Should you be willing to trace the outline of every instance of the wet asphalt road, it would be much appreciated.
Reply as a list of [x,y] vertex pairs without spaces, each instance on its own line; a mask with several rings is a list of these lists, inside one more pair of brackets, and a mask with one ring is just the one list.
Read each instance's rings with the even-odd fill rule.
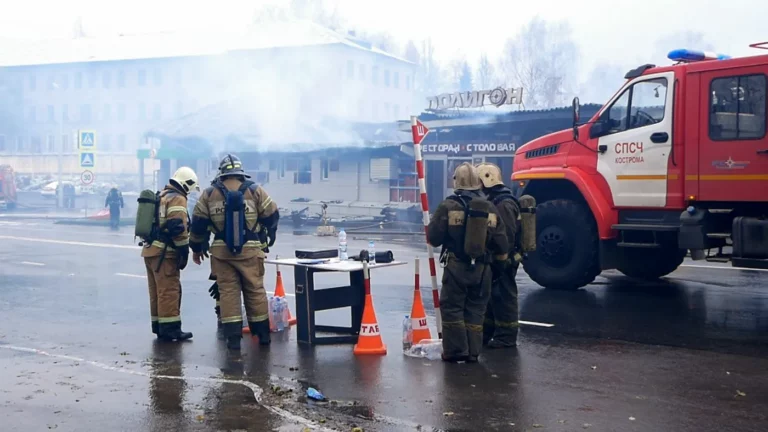
[[[184,291],[182,311],[184,328],[195,333],[194,341],[178,345],[158,343],[150,332],[144,269],[129,227],[114,233],[103,227],[63,226],[37,220],[0,220],[0,415],[5,421],[0,430],[254,430],[351,430],[357,425],[365,430],[536,431],[764,431],[768,426],[768,272],[747,271],[689,262],[659,284],[637,283],[610,271],[585,290],[566,292],[542,290],[520,273],[521,319],[554,326],[523,326],[518,351],[487,352],[478,365],[452,365],[403,357],[400,346],[400,323],[411,307],[413,283],[412,265],[372,271],[372,286],[377,315],[389,354],[379,358],[354,357],[351,345],[300,347],[295,343],[295,330],[274,338],[268,349],[245,342],[242,357],[228,355],[216,337],[213,302],[208,296],[208,268],[191,265],[183,274]],[[419,255],[422,259],[422,292],[430,315],[432,311],[425,253],[418,247],[377,242],[377,250],[392,249],[398,259],[409,261]],[[275,252],[288,257],[296,247],[335,246],[335,239],[281,234]],[[328,324],[348,324],[347,311],[320,313],[318,320]],[[309,385],[320,389],[332,402],[310,403],[302,396]],[[282,273],[292,306],[293,276],[289,268]],[[274,289],[275,268],[267,266],[267,291]],[[343,284],[343,276],[325,275],[320,283]],[[351,240],[350,251],[365,248],[366,241]]]

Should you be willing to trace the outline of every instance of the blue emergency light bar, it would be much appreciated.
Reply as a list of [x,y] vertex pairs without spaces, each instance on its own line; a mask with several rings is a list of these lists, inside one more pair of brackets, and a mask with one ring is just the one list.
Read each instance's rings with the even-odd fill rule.
[[692,62],[708,60],[724,60],[729,59],[732,57],[727,55],[718,53],[686,49],[677,49],[669,52],[668,57],[670,60],[684,62]]

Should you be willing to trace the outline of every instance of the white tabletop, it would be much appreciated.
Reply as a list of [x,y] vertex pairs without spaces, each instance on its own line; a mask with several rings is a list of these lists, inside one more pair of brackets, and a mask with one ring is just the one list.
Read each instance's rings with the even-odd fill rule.
[[[359,261],[349,260],[341,261],[337,258],[323,259],[313,259],[282,258],[278,259],[266,259],[264,263],[291,266],[302,266],[320,270],[343,272],[363,271],[363,263]],[[388,263],[369,264],[369,270],[386,267],[405,265],[407,262],[395,261]]]

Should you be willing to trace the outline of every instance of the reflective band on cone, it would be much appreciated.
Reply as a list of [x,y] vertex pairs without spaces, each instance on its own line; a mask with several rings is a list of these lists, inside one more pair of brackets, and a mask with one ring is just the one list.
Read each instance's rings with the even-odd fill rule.
[[365,301],[360,331],[357,344],[354,345],[354,355],[386,355],[387,351],[380,334],[380,330],[376,316],[371,295],[369,274],[368,263],[364,261],[363,266],[365,293]]
[[419,258],[415,258],[415,283],[414,298],[411,313],[412,334],[413,339],[411,343],[415,344],[425,339],[431,339],[431,333],[428,328],[427,321],[420,290],[420,262]]

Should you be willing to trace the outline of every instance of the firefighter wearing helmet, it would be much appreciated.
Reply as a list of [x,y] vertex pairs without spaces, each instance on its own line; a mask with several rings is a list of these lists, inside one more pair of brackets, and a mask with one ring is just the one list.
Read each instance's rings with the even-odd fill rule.
[[503,184],[501,169],[492,163],[484,163],[477,166],[478,174],[483,185],[483,191],[487,197],[494,205],[506,229],[506,234],[510,248],[506,251],[507,255],[507,260],[496,260],[492,269],[493,279],[491,293],[491,299],[487,307],[483,329],[483,343],[489,348],[501,348],[516,347],[519,326],[518,315],[518,291],[515,279],[521,257],[519,245],[519,237],[521,215],[519,203],[509,188]]
[[[151,230],[153,234],[144,239],[142,253],[147,271],[153,332],[162,340],[171,341],[182,341],[192,338],[192,333],[182,331],[180,309],[182,291],[179,272],[187,266],[189,254],[189,243],[187,198],[191,191],[195,190],[199,191],[198,179],[194,171],[188,167],[181,167],[174,174],[165,188],[157,194],[156,208],[152,210],[155,217],[148,218],[154,226]],[[140,206],[144,204],[140,198]]]
[[[274,245],[279,217],[277,205],[262,187],[248,180],[250,176],[244,171],[240,159],[232,155],[227,155],[221,161],[218,174],[214,184],[203,192],[193,211],[190,245],[194,253],[193,260],[198,265],[210,254],[212,275],[216,281],[223,335],[226,339],[228,350],[240,351],[243,323],[240,296],[242,291],[249,327],[252,335],[258,337],[260,345],[270,344],[267,295],[264,286],[264,247]],[[213,243],[209,246],[210,232],[214,234]]]
[[492,277],[491,266],[495,259],[505,260],[509,247],[503,222],[499,218],[492,203],[483,197],[480,191],[482,184],[474,166],[463,162],[454,172],[454,193],[439,204],[427,228],[428,242],[433,246],[442,246],[441,261],[444,267],[440,304],[443,322],[443,360],[449,362],[467,361],[476,363],[482,346],[483,319],[490,296]]

